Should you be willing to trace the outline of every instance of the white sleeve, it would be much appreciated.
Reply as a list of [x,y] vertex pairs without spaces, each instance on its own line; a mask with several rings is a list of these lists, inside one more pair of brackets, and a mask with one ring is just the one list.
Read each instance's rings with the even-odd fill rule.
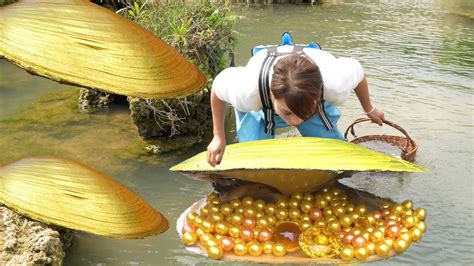
[[356,59],[350,58],[336,58],[326,51],[311,49],[315,51],[305,51],[305,53],[311,56],[320,69],[324,85],[324,99],[334,105],[340,105],[347,101],[350,94],[364,78],[364,72],[361,65]]
[[258,83],[259,67],[262,63],[254,57],[249,62],[246,67],[231,67],[224,70],[217,75],[214,80],[212,85],[212,89],[220,100],[227,102],[234,106],[238,110],[243,112],[256,111],[260,110],[262,106],[261,103],[258,88]]

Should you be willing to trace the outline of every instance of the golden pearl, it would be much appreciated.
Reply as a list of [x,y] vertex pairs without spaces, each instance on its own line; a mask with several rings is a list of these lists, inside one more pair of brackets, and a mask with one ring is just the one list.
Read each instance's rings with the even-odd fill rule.
[[329,239],[326,235],[322,234],[319,234],[314,237],[315,244],[316,243],[318,245],[322,245],[327,246],[329,243]]
[[253,205],[257,210],[261,210],[263,211],[265,207],[266,203],[263,200],[259,199],[257,200],[255,200],[253,204]]
[[340,217],[339,216],[339,221],[342,227],[349,227],[351,226],[353,221],[352,222],[352,218],[351,215],[347,214],[345,214]]
[[426,230],[426,223],[423,221],[418,221],[420,222],[416,223],[415,228],[419,229],[423,234]]
[[375,253],[375,248],[376,244],[373,242],[368,242],[366,246],[368,250],[369,256],[372,255],[376,254]]
[[277,218],[273,215],[268,215],[265,217],[268,221],[270,226],[275,225],[277,221]]
[[336,219],[337,220],[330,221],[328,222],[327,227],[331,230],[335,232],[340,232],[341,230],[341,226],[338,220]]
[[254,202],[254,199],[250,196],[245,196],[242,200],[242,205],[245,206],[252,206]]
[[235,209],[236,208],[242,205],[242,202],[238,199],[234,199],[230,201],[231,206]]
[[281,208],[284,209],[288,207],[288,203],[287,200],[282,198],[283,199],[278,199],[276,202],[276,204],[277,208]]
[[309,214],[305,213],[304,213],[300,215],[300,220],[304,222],[312,222],[311,218],[310,218]]
[[363,230],[365,231],[362,231],[361,236],[364,237],[365,240],[368,241],[370,240],[370,232],[367,231],[367,230]]
[[264,212],[268,215],[270,215],[275,214],[277,207],[275,204],[271,203],[267,204],[266,204],[264,208]]
[[416,224],[416,220],[415,216],[409,215],[407,216],[405,216],[401,218],[401,221],[402,225],[406,227],[406,228],[410,228],[414,226]]
[[369,254],[368,248],[364,246],[365,247],[361,247],[355,248],[354,254],[355,258],[361,261],[364,261],[368,258]]
[[382,204],[381,202],[380,209],[385,209],[390,207],[391,206],[390,203],[386,202],[383,202]]
[[318,200],[317,198],[315,203],[317,208],[321,209],[325,209],[328,205],[328,201],[323,198],[319,198]]
[[312,205],[311,201],[302,201],[300,205],[300,208],[303,213],[309,213],[313,208],[313,203]]
[[406,200],[404,201],[403,201],[401,205],[403,206],[404,210],[412,210],[413,206],[413,202],[410,200]]
[[209,248],[213,246],[218,246],[218,242],[217,239],[211,237],[211,238],[208,239],[205,244],[206,247]]
[[199,238],[200,237],[205,234],[206,234],[201,228],[197,228],[196,230],[196,234]]
[[203,221],[202,217],[198,216],[196,216],[194,220],[194,223],[193,223],[196,227],[200,227],[203,222]]
[[423,208],[417,208],[414,212],[414,214],[418,217],[420,221],[424,221],[426,217],[426,210]]
[[268,228],[270,225],[270,223],[266,217],[262,217],[257,220],[257,226],[262,229]]
[[358,213],[354,212],[352,212],[351,214],[351,218],[354,222],[355,221],[358,219],[359,219],[360,215]]
[[239,256],[243,256],[247,254],[248,249],[246,244],[242,242],[236,242],[233,247],[233,253]]
[[223,221],[218,221],[220,222],[215,223],[214,230],[218,235],[226,235],[228,233],[229,227],[227,223]]
[[366,213],[367,215],[368,210],[367,212],[367,207],[365,205],[359,204],[360,205],[356,205],[354,209],[359,215],[364,216]]
[[229,236],[233,237],[234,238],[239,238],[240,236],[240,234],[241,230],[239,226],[233,225],[231,227],[230,225],[228,232]]
[[324,193],[322,196],[328,203],[332,201],[335,197],[330,193]]
[[400,204],[396,203],[398,204],[394,204],[391,208],[391,211],[393,214],[400,215],[403,213],[404,209],[404,207]]
[[410,243],[411,241],[411,237],[409,233],[407,232],[403,232],[405,233],[401,233],[398,238],[399,239],[405,240],[406,242]]
[[232,214],[233,210],[233,208],[231,204],[229,203],[225,203],[221,205],[220,209],[220,213],[225,216],[227,216],[231,214]]
[[318,208],[313,208],[310,212],[309,214],[310,218],[314,221],[316,221],[320,220],[323,215],[321,210]]
[[208,240],[209,240],[213,237],[210,234],[206,233],[202,234],[204,235],[199,236],[199,241],[204,244],[206,244]]
[[242,223],[243,217],[241,214],[232,214],[230,217],[229,223],[233,225],[240,225]]
[[234,241],[233,238],[224,236],[218,241],[219,245],[223,250],[225,252],[231,251],[232,250],[234,245]]
[[390,220],[397,221],[397,222],[401,220],[401,217],[395,214],[390,214],[386,216],[385,219]]
[[301,200],[306,201],[311,203],[314,199],[314,196],[311,194],[304,194],[303,197],[303,199]]
[[381,243],[377,243],[375,247],[375,252],[378,256],[385,257],[388,255],[391,249],[392,248],[385,243],[383,242],[379,242]]
[[370,214],[366,215],[366,220],[369,225],[374,225],[377,219],[375,218],[374,214]]
[[269,230],[263,230],[261,231],[257,234],[257,236],[258,240],[262,243],[266,242],[271,240],[273,235]]
[[390,247],[392,247],[394,242],[394,239],[389,237],[385,237],[387,238],[384,238],[383,242],[389,246]]
[[410,235],[413,242],[417,242],[418,241],[422,238],[422,234],[423,234],[421,230],[415,227],[416,228],[412,228],[409,232]]
[[195,212],[189,212],[186,217],[186,221],[190,224],[194,224],[194,222],[195,218],[199,215]]
[[289,200],[288,204],[289,208],[298,208],[299,210],[300,202],[300,201],[294,198],[293,198]]
[[304,198],[303,197],[302,193],[294,193],[291,195],[291,199],[295,199],[299,201],[300,201]]
[[380,242],[384,239],[385,233],[379,230],[377,230],[373,231],[370,235],[370,237],[369,235],[371,241],[376,243]]
[[300,227],[301,227],[303,231],[307,229],[312,226],[312,223],[308,221],[302,221],[300,225]]
[[409,246],[409,242],[408,242],[404,240],[399,238],[393,242],[393,248],[397,253],[401,253],[405,251]]
[[351,261],[354,257],[354,248],[350,245],[345,245],[341,248],[340,252],[340,256],[342,260],[347,261]]
[[191,232],[187,232],[183,234],[181,238],[183,243],[188,246],[195,245],[197,241],[197,235],[194,233]]
[[326,217],[334,215],[332,209],[333,208],[328,207],[324,209],[323,212],[323,216]]
[[252,256],[260,256],[262,253],[263,252],[263,248],[261,244],[257,242],[253,242],[249,244],[248,249],[248,253]]
[[219,198],[219,196],[216,192],[213,192],[209,193],[207,197],[207,201],[217,198]]
[[218,212],[214,212],[209,215],[209,219],[213,222],[216,223],[214,222],[223,221],[224,219],[224,215],[222,213]]
[[242,205],[240,206],[239,206],[234,209],[234,213],[237,214],[241,214],[243,215],[245,207]]
[[300,210],[295,208],[291,208],[288,213],[288,217],[293,220],[298,219],[299,219],[301,214]]
[[282,208],[278,208],[275,214],[276,214],[277,219],[280,220],[285,220],[288,216],[288,211],[286,209]]
[[255,214],[255,218],[258,218],[256,219],[264,217],[265,215],[264,211],[257,211],[256,216]]
[[243,216],[246,217],[252,218],[256,217],[256,213],[257,213],[256,209],[252,206],[248,206],[244,207],[244,209]]
[[200,227],[204,232],[208,233],[212,233],[214,230],[214,223],[211,221],[207,219],[203,221]]
[[333,215],[337,216],[335,217],[340,217],[345,214],[345,208],[342,206],[337,206],[332,209]]
[[414,211],[412,209],[410,210],[405,210],[403,214],[401,215],[405,216],[410,215],[414,215]]
[[286,248],[285,244],[281,243],[274,243],[272,247],[272,254],[277,257],[280,257],[285,256],[287,251]]
[[268,242],[263,243],[263,253],[266,254],[272,254],[272,252],[273,242],[270,241]]
[[318,220],[320,221],[315,222],[315,226],[318,228],[322,228],[326,227],[326,221],[322,220]]

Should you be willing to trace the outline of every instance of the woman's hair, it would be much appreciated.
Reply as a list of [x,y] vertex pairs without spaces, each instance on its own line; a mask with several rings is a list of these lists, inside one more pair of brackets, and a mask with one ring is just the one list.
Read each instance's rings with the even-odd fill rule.
[[271,84],[271,91],[275,99],[284,99],[287,106],[295,115],[304,120],[308,119],[316,113],[318,105],[321,104],[323,89],[323,82],[319,67],[304,56],[299,54],[292,54],[279,60],[273,68],[274,72]]

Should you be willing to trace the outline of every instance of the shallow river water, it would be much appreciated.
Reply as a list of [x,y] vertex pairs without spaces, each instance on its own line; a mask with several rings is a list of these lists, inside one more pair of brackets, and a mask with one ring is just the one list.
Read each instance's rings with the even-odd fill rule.
[[[474,44],[474,3],[468,0],[380,1],[335,1],[319,6],[279,5],[255,7],[238,6],[234,9],[239,18],[236,29],[242,34],[236,52],[236,64],[243,65],[248,60],[250,48],[255,45],[278,43],[282,32],[290,30],[296,43],[319,42],[323,48],[338,56],[350,56],[358,59],[364,67],[374,104],[385,111],[386,118],[404,127],[420,146],[415,162],[432,170],[426,173],[404,174],[374,174],[360,173],[341,182],[356,188],[398,201],[412,199],[416,207],[427,208],[427,231],[420,242],[401,255],[385,261],[370,263],[374,265],[390,264],[394,265],[405,264],[423,265],[432,264],[474,264],[473,140]],[[139,194],[169,219],[171,228],[161,236],[139,240],[118,240],[78,233],[65,259],[66,265],[106,264],[110,265],[133,264],[151,265],[178,264],[209,264],[218,262],[187,252],[183,247],[174,228],[177,217],[191,204],[206,195],[211,189],[209,185],[168,171],[169,167],[204,149],[205,143],[186,152],[170,155],[154,164],[136,165],[117,159],[116,165],[126,165],[119,170],[92,163],[90,165],[113,177]],[[4,60],[0,60],[0,122],[32,104],[38,97],[67,87],[39,77],[34,77]],[[342,131],[363,112],[353,94],[350,99],[341,109],[343,114],[339,126]],[[367,124],[357,128],[359,133],[397,133],[386,126],[381,128]],[[78,159],[58,146],[51,155]],[[87,145],[94,145],[101,150],[100,140],[88,140]],[[34,138],[35,132],[31,131],[31,139],[41,142],[41,138]],[[2,150],[0,158],[5,157],[8,151]],[[69,141],[80,141],[64,138],[64,146]],[[5,132],[0,132],[0,138],[7,137]],[[41,154],[34,150],[29,155]],[[128,111],[119,109],[118,113]]]

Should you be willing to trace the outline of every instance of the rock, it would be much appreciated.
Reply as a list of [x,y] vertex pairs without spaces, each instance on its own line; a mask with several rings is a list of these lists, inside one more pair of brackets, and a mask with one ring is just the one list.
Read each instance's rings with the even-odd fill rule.
[[108,111],[109,106],[113,101],[113,97],[111,97],[111,94],[91,89],[81,88],[80,91],[78,103],[78,106],[81,111],[85,113],[89,113],[104,112]]
[[70,230],[55,228],[23,217],[5,207],[0,205],[0,216],[2,220],[0,224],[0,265],[24,265],[39,264],[62,265],[65,254],[65,250],[70,246],[72,238],[72,233]]

